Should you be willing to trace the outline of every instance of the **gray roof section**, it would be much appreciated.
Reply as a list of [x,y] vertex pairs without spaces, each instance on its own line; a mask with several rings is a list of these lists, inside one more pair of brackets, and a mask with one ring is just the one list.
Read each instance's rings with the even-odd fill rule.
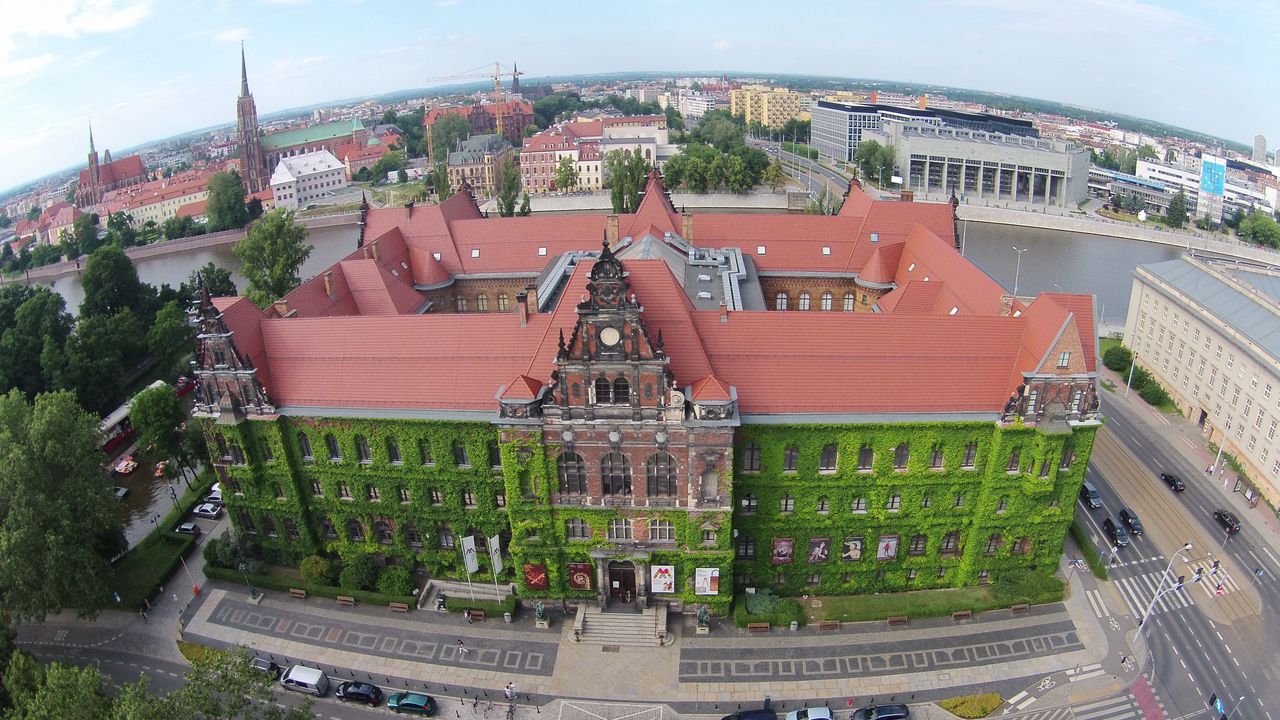
[[1256,291],[1265,295],[1275,304],[1280,305],[1280,274],[1270,271],[1265,271],[1245,266],[1229,266],[1223,268],[1224,272],[1240,283],[1250,286]]
[[474,136],[462,141],[460,149],[448,153],[448,165],[453,166],[479,164],[484,161],[486,155],[500,153],[509,146],[505,138],[496,134],[484,134]]
[[[1272,361],[1280,361],[1280,318],[1275,309],[1276,278],[1261,276],[1271,291],[1262,291],[1256,294],[1244,292],[1212,273],[1184,259],[1163,262],[1140,266],[1141,268],[1191,299],[1206,311],[1247,339],[1259,350],[1269,355]],[[1250,280],[1259,280],[1259,274],[1250,274]],[[1272,307],[1266,306],[1269,300]]]

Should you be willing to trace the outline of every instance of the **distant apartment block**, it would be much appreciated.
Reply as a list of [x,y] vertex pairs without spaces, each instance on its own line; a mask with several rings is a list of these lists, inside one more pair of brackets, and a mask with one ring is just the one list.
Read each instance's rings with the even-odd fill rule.
[[567,190],[557,186],[556,171],[562,158],[569,158],[577,172],[577,184],[570,189],[592,191],[603,189],[605,180],[604,161],[608,153],[617,150],[637,153],[659,169],[678,149],[670,144],[665,114],[627,117],[601,117],[589,120],[578,119],[558,124],[525,139],[521,157],[522,188],[532,194],[537,194]]
[[791,119],[810,119],[802,106],[802,98],[808,97],[784,88],[778,88],[762,85],[749,85],[730,91],[730,107],[732,115],[742,115],[748,124],[755,122],[767,127],[778,128]]
[[337,190],[347,186],[345,167],[334,155],[326,150],[283,158],[278,163],[271,177],[270,185],[274,195],[276,207],[292,210],[303,208]]
[[1190,216],[1198,218],[1208,214],[1213,222],[1221,221],[1221,210],[1244,211],[1256,207],[1268,213],[1273,212],[1277,206],[1278,195],[1276,187],[1255,187],[1242,178],[1229,172],[1224,176],[1222,197],[1214,199],[1218,202],[1206,202],[1201,197],[1202,170],[1197,158],[1192,162],[1184,165],[1143,160],[1137,162],[1136,175],[1140,178],[1161,183],[1172,193],[1183,191],[1187,200],[1187,209]]

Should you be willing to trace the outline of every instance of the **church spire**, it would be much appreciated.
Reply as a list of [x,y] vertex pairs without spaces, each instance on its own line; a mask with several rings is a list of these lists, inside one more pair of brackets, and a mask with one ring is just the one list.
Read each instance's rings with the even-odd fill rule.
[[90,153],[96,155],[96,150],[94,145],[94,141],[92,131],[92,126],[90,121],[89,128],[89,135],[90,149]]
[[247,71],[245,59],[244,47],[243,40],[241,49],[242,53],[242,62],[241,97],[245,97],[249,95],[249,90],[247,78]]

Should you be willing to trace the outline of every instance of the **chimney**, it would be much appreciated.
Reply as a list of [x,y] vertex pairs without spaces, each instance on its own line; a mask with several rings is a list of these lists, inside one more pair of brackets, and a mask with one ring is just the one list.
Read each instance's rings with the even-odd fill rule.
[[531,309],[530,312],[535,314],[538,310],[538,298],[536,286],[531,284],[532,285],[527,286],[524,291],[528,298],[528,304]]
[[519,317],[520,326],[523,327],[527,326],[528,320],[528,295],[524,292],[516,294],[517,310]]
[[371,245],[372,257],[375,261],[380,261],[379,241],[374,241]]
[[914,196],[914,192],[910,190],[904,190],[906,189],[900,191],[900,202],[913,202]]
[[371,259],[371,254],[369,246],[365,246],[363,249],[363,259]]
[[1012,309],[1014,298],[1012,295],[1002,295],[1001,300],[1001,304],[999,314],[1000,317],[1007,317],[1012,313]]
[[286,317],[288,310],[288,306],[285,300],[281,299],[274,302],[273,307],[280,317]]
[[404,206],[406,210],[406,219],[411,219],[412,215],[412,211],[414,206],[414,202],[409,200]]
[[325,272],[323,277],[326,295],[331,298],[333,297],[333,272],[331,270]]
[[619,241],[619,222],[617,214],[610,214],[607,219],[606,236],[611,246]]
[[682,233],[685,240],[692,242],[694,237],[694,227],[692,214],[685,212],[683,215],[683,224]]
[[728,310],[726,302],[722,300],[720,304],[720,323],[727,323],[729,319],[728,314]]

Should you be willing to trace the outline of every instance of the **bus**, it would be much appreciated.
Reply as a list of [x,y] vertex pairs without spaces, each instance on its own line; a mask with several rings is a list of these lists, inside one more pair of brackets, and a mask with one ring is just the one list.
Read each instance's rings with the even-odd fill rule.
[[[130,416],[132,397],[100,422],[101,440],[100,450],[112,458],[116,452],[129,446],[136,437],[136,430],[131,426]],[[145,389],[150,389],[167,384],[162,380],[157,380]]]

